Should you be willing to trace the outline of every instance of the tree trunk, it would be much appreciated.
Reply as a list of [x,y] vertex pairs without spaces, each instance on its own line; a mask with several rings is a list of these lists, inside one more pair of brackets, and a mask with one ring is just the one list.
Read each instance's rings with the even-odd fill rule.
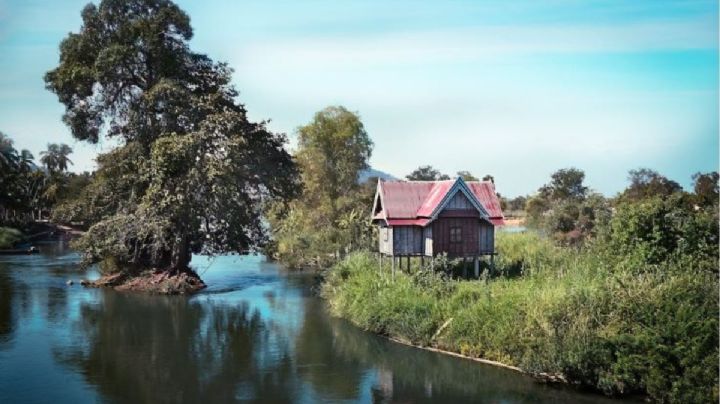
[[189,241],[187,235],[183,235],[174,246],[171,261],[171,269],[176,270],[183,270],[187,269],[191,260],[191,255]]

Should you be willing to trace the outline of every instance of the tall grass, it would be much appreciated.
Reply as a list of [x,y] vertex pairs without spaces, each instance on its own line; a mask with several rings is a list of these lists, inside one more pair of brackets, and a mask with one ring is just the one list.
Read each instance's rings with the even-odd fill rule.
[[412,342],[513,365],[535,374],[545,373],[563,377],[570,382],[592,387],[610,395],[645,394],[658,401],[691,402],[718,402],[718,284],[716,273],[691,270],[693,266],[683,266],[681,260],[641,268],[631,267],[602,248],[590,247],[584,250],[561,249],[534,233],[498,234],[498,271],[503,275],[487,282],[447,280],[427,270],[409,274],[399,273],[392,279],[387,268],[380,270],[377,259],[365,252],[352,255],[329,271],[322,291],[334,313],[349,319],[364,329]]

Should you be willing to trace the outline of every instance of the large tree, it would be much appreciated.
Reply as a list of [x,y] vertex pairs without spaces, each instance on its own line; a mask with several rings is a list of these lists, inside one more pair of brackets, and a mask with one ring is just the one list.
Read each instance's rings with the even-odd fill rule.
[[103,136],[115,139],[121,145],[99,158],[99,171],[79,202],[83,207],[82,214],[96,222],[77,244],[84,250],[86,262],[107,262],[112,269],[153,268],[169,270],[186,270],[192,253],[220,253],[253,249],[265,240],[259,209],[264,201],[293,196],[297,171],[285,147],[286,137],[268,131],[263,123],[249,122],[244,106],[236,101],[237,92],[230,83],[232,70],[224,63],[215,63],[208,57],[190,50],[188,43],[193,35],[189,16],[169,0],[104,0],[97,6],[89,4],[82,11],[82,27],[78,33],[72,33],[60,44],[60,64],[45,76],[47,88],[55,93],[66,109],[63,119],[76,139],[96,144]]
[[298,150],[295,157],[300,170],[303,187],[302,195],[285,209],[279,204],[274,205],[269,216],[276,243],[276,255],[283,261],[292,266],[325,265],[346,252],[364,246],[371,240],[371,229],[367,215],[375,188],[358,183],[358,176],[362,170],[367,169],[373,145],[358,115],[342,107],[329,107],[315,114],[313,121],[298,129]]

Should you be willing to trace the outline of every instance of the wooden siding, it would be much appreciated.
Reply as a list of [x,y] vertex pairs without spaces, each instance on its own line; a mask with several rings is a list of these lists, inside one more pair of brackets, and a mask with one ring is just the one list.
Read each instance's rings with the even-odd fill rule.
[[[479,248],[480,244],[478,238],[479,234],[480,221],[476,218],[439,218],[432,223],[433,245],[433,254],[439,254],[445,252],[451,256],[468,256],[480,254]],[[450,242],[450,229],[455,227],[461,228],[462,242]]]
[[479,243],[478,249],[480,253],[494,253],[494,235],[495,229],[493,225],[485,220],[480,220],[478,229],[479,233],[478,239]]
[[433,254],[433,239],[432,226],[428,226],[424,228],[423,229],[424,247],[423,254],[427,256],[432,256]]
[[443,210],[469,210],[471,209],[477,212],[477,210],[463,193],[463,192],[458,191],[450,200]]
[[393,228],[389,227],[381,226],[378,233],[379,239],[379,252],[386,254],[392,254],[393,236]]
[[393,226],[393,255],[418,254],[422,254],[423,250],[423,232],[421,227],[417,226]]

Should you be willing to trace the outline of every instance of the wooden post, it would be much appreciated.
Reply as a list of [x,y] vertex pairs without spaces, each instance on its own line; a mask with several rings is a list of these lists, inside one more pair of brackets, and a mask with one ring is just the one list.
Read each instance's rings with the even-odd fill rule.
[[490,257],[491,261],[490,268],[492,274],[493,272],[493,275],[495,271],[494,256],[496,254],[492,254]]
[[393,282],[394,281],[395,275],[395,256],[392,256],[392,271],[391,269],[392,275],[391,274]]
[[379,259],[380,265],[380,271],[382,274],[383,258],[383,253],[380,253]]
[[421,268],[424,268],[424,254],[420,256],[420,259],[421,263],[420,262]]
[[406,272],[410,273],[411,271],[411,258],[409,254],[407,257],[407,263]]
[[477,279],[479,278],[479,260],[478,256],[475,256],[474,259],[474,278]]
[[467,264],[467,260],[465,256],[462,257],[463,265],[463,278],[466,279],[468,278],[468,271]]

